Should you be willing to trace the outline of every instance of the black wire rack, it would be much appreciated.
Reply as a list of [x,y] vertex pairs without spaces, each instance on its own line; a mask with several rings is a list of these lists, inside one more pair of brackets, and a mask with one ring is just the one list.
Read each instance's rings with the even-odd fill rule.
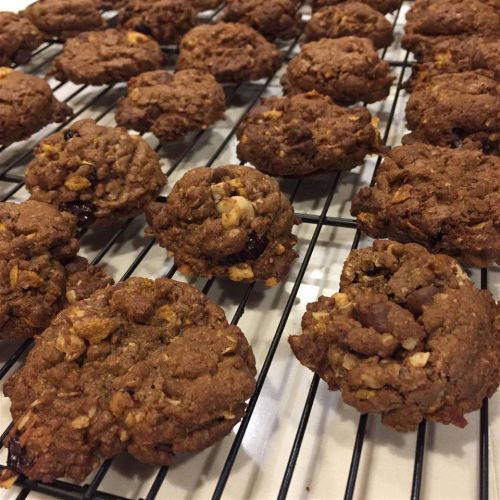
[[[237,430],[211,497],[217,499],[222,497],[267,377],[321,232],[324,227],[343,228],[351,229],[354,234],[352,249],[359,247],[361,234],[356,230],[356,222],[353,218],[328,215],[332,201],[337,192],[342,175],[338,173],[330,177],[323,204],[318,213],[297,213],[303,224],[311,225],[313,229],[279,322],[264,360],[260,367],[255,392],[249,401],[246,413]],[[113,462],[111,458],[103,462],[88,484],[79,485],[59,480],[48,485],[19,476],[15,484],[21,489],[16,499],[25,499],[33,490],[58,499],[100,499],[105,500],[127,498],[102,491],[100,487]],[[319,378],[315,374],[312,379],[290,451],[277,497],[282,500],[287,497],[319,386]],[[236,129],[250,109],[255,105],[276,80],[274,75],[262,82],[236,85],[225,88],[229,108],[242,86],[253,85],[256,90],[244,110],[205,164],[209,166],[213,165],[234,139]],[[0,200],[5,202],[18,194],[23,187],[23,177],[16,171],[32,157],[32,147],[26,147],[22,152],[0,167],[0,183],[8,186]],[[485,399],[480,415],[479,456],[480,477],[479,494],[481,500],[489,499],[488,403]],[[344,499],[352,499],[354,495],[369,415],[360,415],[345,490]],[[406,53],[402,59],[394,60],[386,59],[393,69],[399,72],[394,95],[383,134],[384,143],[388,141],[407,70],[411,68],[410,54]],[[410,498],[415,500],[420,497],[426,446],[426,422],[419,425],[416,439],[413,477]],[[134,221],[128,220],[111,235],[92,259],[92,264],[99,264],[107,258],[111,249],[124,234]],[[0,368],[0,382],[4,380],[16,364],[22,360],[32,345],[32,340],[27,340],[16,348]],[[52,129],[50,133],[64,128],[72,121],[81,116],[112,90],[113,86],[98,88],[90,101],[76,108],[72,118]],[[187,156],[196,150],[205,132],[200,132],[191,136],[166,173],[171,176]],[[154,241],[148,240],[139,250],[120,279],[125,280],[135,272],[153,247]],[[151,500],[158,497],[159,490],[168,479],[169,467],[160,467],[144,499]],[[255,283],[246,287],[231,319],[231,324],[238,324],[255,289]],[[298,46],[299,40],[295,40],[284,48],[285,60],[289,60]],[[33,55],[40,56],[58,46],[55,41],[41,46]],[[63,100],[70,101],[87,90],[87,86],[79,86]],[[294,201],[303,180],[294,180],[290,193],[290,200]],[[98,122],[114,110],[115,102],[101,111],[94,119]],[[30,66],[29,72],[36,74],[50,62],[45,59],[42,63]],[[481,272],[481,288],[488,289],[488,273],[484,268]],[[215,279],[210,279],[203,285],[203,292],[208,294],[214,283]],[[210,23],[218,18],[219,9],[201,21]],[[172,277],[176,272],[176,266],[172,264],[165,276]],[[166,56],[175,58],[175,49],[165,48]],[[393,15],[393,28],[400,17],[401,9]],[[2,441],[11,429],[12,423],[0,435]],[[52,89],[57,91],[67,84],[59,83]],[[375,166],[374,172],[380,163],[380,157]],[[0,154],[4,152],[6,148],[0,148]],[[161,153],[159,144],[156,149]],[[0,465],[1,471],[6,465]]]

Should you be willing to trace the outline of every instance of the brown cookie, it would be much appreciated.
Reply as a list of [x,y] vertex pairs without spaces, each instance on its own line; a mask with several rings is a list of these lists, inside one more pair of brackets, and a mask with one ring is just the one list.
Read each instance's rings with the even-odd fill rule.
[[200,451],[224,437],[243,416],[247,400],[255,389],[255,362],[252,351],[240,329],[228,324],[222,309],[211,302],[199,291],[188,285],[167,279],[150,280],[142,278],[132,278],[113,287],[101,290],[88,299],[74,304],[60,313],[38,339],[25,364],[4,386],[4,394],[11,399],[11,409],[14,425],[6,441],[9,452],[8,468],[31,479],[49,482],[64,476],[81,482],[103,460],[126,451],[142,462],[157,465],[171,465],[176,454]]
[[209,277],[225,276],[234,281],[251,282],[264,279],[269,287],[284,278],[297,255],[293,249],[297,239],[290,233],[296,220],[293,209],[286,197],[282,194],[276,181],[252,168],[240,166],[225,166],[214,168],[198,168],[190,170],[177,182],[165,203],[155,203],[149,206],[146,214],[150,227],[146,233],[155,237],[158,243],[172,253],[178,267],[184,274]]
[[330,98],[313,91],[306,94],[300,94],[290,97],[275,97],[267,99],[251,111],[238,130],[237,134],[239,142],[237,149],[238,158],[243,162],[251,163],[260,170],[273,175],[290,176],[305,175],[320,171],[348,170],[362,163],[366,154],[375,153],[381,151],[381,142],[377,130],[372,126],[370,112],[365,107],[345,108],[334,104]]
[[299,54],[291,60],[281,81],[285,93],[291,95],[314,90],[322,94],[330,96],[337,103],[347,105],[360,101],[370,103],[387,98],[394,77],[390,72],[389,64],[381,60],[369,39],[354,37],[343,37],[335,39],[323,39],[303,45]]
[[[379,12],[386,14],[400,8],[403,0],[363,0],[363,2]],[[337,5],[347,0],[312,0],[313,11],[323,8],[323,7]],[[358,2],[361,0],[351,0]]]
[[128,84],[128,97],[119,99],[115,117],[117,124],[143,132],[151,131],[163,142],[180,139],[188,132],[205,129],[222,117],[225,109],[225,95],[222,88],[211,74],[192,69],[179,71],[174,74],[161,70],[144,73],[131,79]]
[[28,137],[50,123],[55,122],[62,122],[72,115],[72,110],[67,104],[59,102],[54,96],[51,89],[45,80],[40,78],[4,67],[0,67],[0,145],[5,146]]
[[377,172],[375,186],[363,188],[353,200],[352,214],[358,217],[360,229],[372,237],[389,237],[401,241],[413,241],[424,245],[433,252],[446,253],[467,264],[482,267],[500,263],[500,158],[464,148],[452,149],[421,144],[395,147],[386,158]]
[[407,128],[413,132],[403,137],[403,143],[424,142],[437,145],[448,146],[461,146],[465,140],[472,141],[483,148],[484,152],[500,154],[500,83],[479,71],[466,72],[438,75],[423,83],[416,86],[406,105]]
[[298,10],[298,4],[297,0],[226,0],[226,7],[224,11],[224,20],[227,22],[235,22],[247,24],[262,34],[267,38],[272,40],[278,38],[285,40],[296,38],[300,34],[302,26],[301,16]]
[[498,38],[500,34],[500,8],[495,8],[494,3],[498,5],[498,1],[489,2],[482,0],[416,0],[407,14],[407,22],[405,28],[405,35],[402,40],[403,47],[414,52],[417,58],[421,59],[432,47],[436,43],[447,37],[466,38],[472,35]]
[[125,7],[121,10],[120,17],[120,24],[123,28],[136,31],[151,36],[161,44],[174,44],[178,42],[184,33],[191,29],[195,24],[196,20],[196,12],[194,8],[187,4],[182,0],[129,0]]
[[97,3],[98,7],[106,11],[109,10],[117,10],[123,7],[127,4],[129,0],[93,0]]
[[38,47],[43,41],[42,35],[36,26],[27,19],[17,14],[10,12],[0,12],[0,66],[8,66],[13,63],[18,64],[26,64],[30,60],[32,50]]
[[75,257],[80,245],[75,238],[76,221],[70,214],[58,212],[55,207],[36,201],[30,200],[19,204],[4,202],[0,204],[0,340],[28,338],[40,333],[67,302],[72,302],[76,297],[83,298],[112,281],[101,269],[89,265],[86,259]]
[[185,1],[196,9],[200,11],[215,9],[216,8],[221,4],[222,0],[185,0]]
[[54,59],[50,75],[61,81],[69,81],[94,85],[109,84],[124,81],[143,72],[158,69],[163,61],[163,54],[158,43],[151,38],[141,33],[114,29],[108,29],[104,31],[83,33],[65,43],[63,52]]
[[352,1],[341,3],[337,5],[326,7],[314,12],[310,20],[306,25],[305,30],[305,37],[306,41],[314,41],[324,38],[338,38],[348,36],[356,36],[370,39],[376,49],[387,47],[392,43],[393,39],[391,23],[380,13],[365,3]]
[[273,75],[281,65],[283,57],[278,47],[268,41],[259,33],[247,25],[236,23],[224,23],[198,25],[185,35],[180,44],[180,52],[177,61],[177,70],[188,69],[196,69],[211,73],[219,82],[236,82],[248,80],[255,80]]
[[500,81],[500,39],[476,37],[472,36],[461,40],[453,38],[446,38],[432,45],[422,58],[422,63],[413,66],[412,76],[406,84],[406,89],[411,92],[417,84],[430,81],[435,76],[440,74],[479,70],[490,71],[496,80]]
[[340,390],[344,401],[364,413],[381,413],[383,423],[399,431],[414,431],[423,419],[464,427],[467,423],[463,414],[480,409],[483,398],[492,396],[500,382],[500,309],[488,292],[477,289],[455,260],[443,255],[433,255],[417,244],[401,244],[385,240],[374,242],[373,247],[352,251],[345,264],[341,278],[341,292],[308,305],[302,321],[303,335],[289,337],[292,349],[300,362],[318,374],[332,390]]
[[139,136],[129,135],[125,129],[100,126],[90,118],[73,123],[69,129],[55,133],[40,143],[34,153],[34,158],[28,165],[25,176],[26,186],[34,199],[58,206],[61,210],[70,212],[77,217],[81,226],[109,224],[138,215],[148,203],[152,201],[167,181],[161,170],[158,156],[150,146]]
[[94,0],[38,0],[26,8],[21,14],[27,18],[41,31],[44,37],[48,40],[55,38],[63,40],[77,35],[82,32],[103,29],[106,24],[99,11]]

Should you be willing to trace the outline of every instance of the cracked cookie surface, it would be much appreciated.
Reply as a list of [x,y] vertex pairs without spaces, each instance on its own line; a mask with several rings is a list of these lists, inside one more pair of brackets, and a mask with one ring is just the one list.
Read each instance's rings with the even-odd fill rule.
[[464,427],[467,423],[463,414],[480,409],[483,398],[492,396],[500,382],[500,310],[489,292],[477,289],[455,260],[447,256],[431,254],[420,245],[395,243],[387,240],[374,241],[373,247],[352,251],[345,264],[341,278],[340,292],[308,305],[302,321],[303,334],[289,338],[292,349],[300,362],[318,374],[332,390],[340,390],[344,401],[364,413],[380,413],[384,424],[398,431],[414,431],[423,419]]
[[167,181],[161,170],[158,156],[150,146],[139,136],[129,135],[125,129],[101,126],[91,119],[85,119],[72,124],[70,128],[52,135],[43,141],[35,150],[35,157],[28,165],[25,176],[26,186],[34,199],[55,205],[64,211],[68,211],[77,217],[81,226],[108,224],[138,215],[153,200]]
[[275,180],[250,167],[229,165],[215,168],[198,168],[190,170],[177,182],[165,203],[150,204],[146,213],[150,227],[146,233],[156,238],[158,243],[172,253],[180,271],[186,274],[206,277],[225,276],[234,281],[251,282],[264,279],[269,287],[284,278],[297,255],[293,249],[297,239],[290,233],[296,221],[292,207]]

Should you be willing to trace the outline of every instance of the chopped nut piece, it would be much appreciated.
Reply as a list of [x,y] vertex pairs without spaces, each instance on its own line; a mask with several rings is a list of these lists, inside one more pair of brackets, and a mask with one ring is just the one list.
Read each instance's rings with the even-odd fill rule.
[[79,416],[72,420],[71,425],[72,427],[76,429],[80,429],[87,428],[90,424],[90,420],[88,416]]
[[0,80],[9,74],[13,71],[11,68],[7,67],[0,67]]
[[131,31],[127,32],[127,39],[132,43],[142,43],[146,42],[151,39],[147,36],[141,33],[134,31]]
[[12,267],[9,273],[9,276],[10,284],[13,287],[17,286],[19,274],[19,269],[17,265],[16,265]]
[[418,343],[418,339],[413,337],[412,337],[405,339],[401,344],[403,348],[409,351],[413,350],[416,346]]
[[342,367],[346,369],[346,370],[350,370],[354,368],[355,367],[357,362],[357,358],[353,355],[349,353],[346,353],[343,358]]
[[428,361],[430,356],[430,352],[418,352],[409,357],[408,360],[411,365],[418,368],[425,367]]
[[72,304],[76,302],[76,298],[77,298],[75,290],[70,290],[66,292],[66,299],[68,303]]
[[250,265],[246,264],[240,264],[236,265],[230,266],[228,270],[229,274],[229,278],[234,281],[252,280],[254,278],[254,274],[252,269]]
[[361,389],[355,392],[356,397],[360,399],[369,399],[373,398],[376,394],[376,393],[377,392],[368,390]]
[[224,411],[223,414],[224,419],[229,420],[231,420],[235,418],[236,417],[234,413],[228,411]]

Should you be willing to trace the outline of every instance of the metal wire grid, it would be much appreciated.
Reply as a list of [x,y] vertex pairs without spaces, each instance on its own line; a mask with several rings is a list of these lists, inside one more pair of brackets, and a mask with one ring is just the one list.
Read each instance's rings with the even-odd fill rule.
[[[327,215],[338,186],[341,173],[331,176],[325,200],[320,213],[297,213],[303,223],[313,225],[314,229],[288,299],[258,377],[255,392],[249,402],[246,413],[238,429],[213,493],[213,499],[221,498],[230,475],[286,325],[296,297],[323,227],[356,229],[356,221],[350,218]],[[98,490],[112,463],[111,458],[103,463],[93,477],[90,483],[82,486],[62,481],[45,484],[20,477],[16,483],[23,488],[16,498],[25,499],[32,490],[63,499],[119,499],[126,498]],[[283,499],[287,496],[319,384],[319,377],[314,375],[306,398],[277,498]],[[480,499],[488,499],[489,460],[488,455],[488,403],[485,399],[480,417]],[[360,415],[345,492],[345,499],[353,498],[366,431],[368,415]],[[12,185],[0,199],[4,201],[13,197],[23,186],[23,176],[12,172],[31,157],[33,149],[29,148],[1,169],[0,181]],[[411,499],[419,499],[420,493],[425,452],[426,422],[419,426],[416,440]],[[211,166],[228,145],[244,117],[271,85],[274,75],[258,85],[258,89],[243,113],[214,152],[206,165]],[[400,69],[396,90],[383,136],[384,143],[388,140],[403,82],[406,69],[410,67],[409,54],[405,53],[403,60],[388,61],[392,67]],[[28,340],[19,346],[0,368],[0,381],[4,378],[11,369],[27,352],[32,344],[32,340]],[[92,264],[99,264],[131,224],[131,220],[124,223],[108,240],[92,260]],[[90,101],[76,109],[73,117],[50,132],[61,130],[76,118],[92,107],[114,87],[110,85],[98,92]],[[168,175],[172,174],[181,163],[198,144],[204,132],[199,132],[192,137],[168,171]],[[120,279],[126,279],[134,273],[155,243],[151,240],[144,245]],[[145,499],[150,500],[155,499],[168,473],[169,467],[160,467]],[[231,320],[231,324],[237,324],[245,312],[245,308],[256,284],[249,284],[246,289]],[[242,84],[226,88],[229,105]],[[115,102],[93,118],[98,122],[114,109]],[[86,90],[88,86],[80,86],[64,100],[68,102]],[[297,39],[285,48],[285,58],[289,60],[297,44]],[[488,289],[488,272],[484,268],[481,272],[481,288]],[[290,200],[293,202],[302,182],[299,178],[291,191]],[[35,56],[54,47],[54,43],[48,43],[36,51]],[[351,249],[357,248],[360,240],[360,233],[356,230]],[[211,279],[204,284],[203,293],[208,293],[215,280]],[[203,21],[210,22],[217,18],[220,8]],[[44,61],[29,71],[35,73],[48,63]],[[176,266],[172,265],[165,277],[171,277],[176,273]],[[0,436],[2,441],[13,426],[12,422]],[[401,9],[394,16],[393,29],[396,25]],[[58,90],[65,84],[60,82],[53,90]],[[375,166],[375,172],[381,162],[379,157]],[[168,53],[175,53],[175,50],[164,49]],[[0,471],[6,467],[0,464]]]

